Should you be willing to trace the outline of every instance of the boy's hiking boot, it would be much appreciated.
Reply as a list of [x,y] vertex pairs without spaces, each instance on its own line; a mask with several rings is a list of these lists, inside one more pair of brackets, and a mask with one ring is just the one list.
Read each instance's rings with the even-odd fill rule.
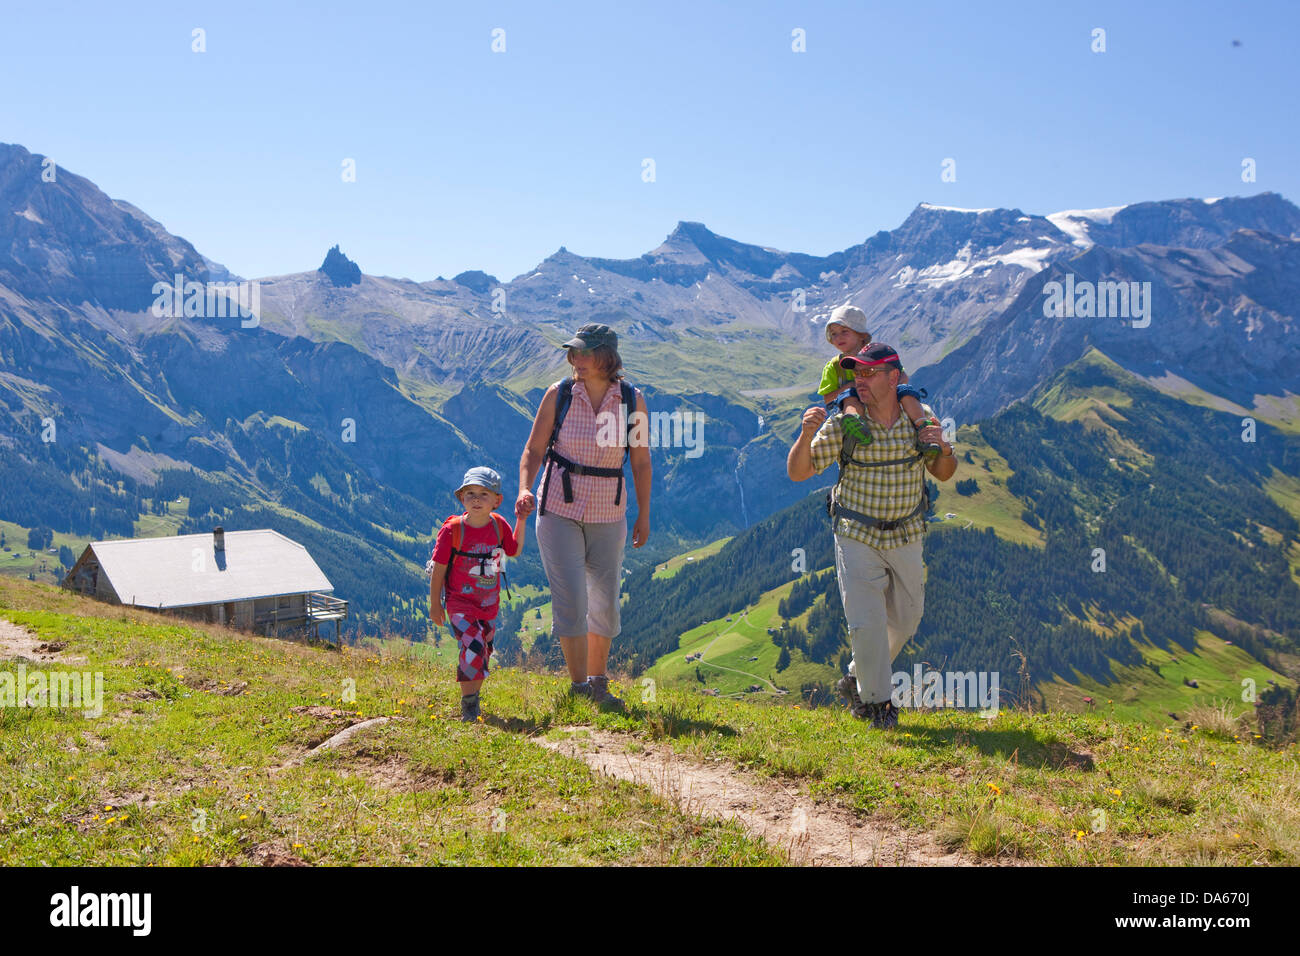
[[869,713],[872,728],[887,730],[897,728],[899,720],[899,713],[893,702],[889,701],[867,705]]
[[916,447],[926,461],[932,461],[942,455],[943,449],[941,444],[929,442],[922,442],[919,437],[920,431],[924,428],[930,426],[940,426],[939,422],[932,418],[924,418],[914,423],[918,436],[916,443]]
[[594,699],[594,692],[589,680],[581,682],[572,682],[568,692],[570,696],[579,697],[590,699]]
[[608,692],[608,677],[604,675],[588,677],[588,682],[591,688],[592,698],[602,711],[625,712],[624,701]]
[[873,441],[870,431],[858,416],[845,413],[842,419],[842,427],[844,432],[852,436],[859,444],[868,445]]
[[461,720],[464,722],[473,722],[477,721],[480,715],[480,708],[479,693],[475,693],[461,696]]
[[862,720],[866,715],[866,707],[861,700],[858,694],[856,679],[851,675],[846,674],[835,685],[837,690],[846,701],[853,715]]

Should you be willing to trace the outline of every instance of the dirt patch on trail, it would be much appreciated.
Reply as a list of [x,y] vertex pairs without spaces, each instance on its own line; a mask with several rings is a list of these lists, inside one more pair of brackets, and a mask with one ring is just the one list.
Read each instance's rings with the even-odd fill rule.
[[337,708],[321,705],[303,705],[290,708],[291,713],[312,717],[323,720],[340,719],[349,719],[352,715],[350,711],[343,711]]
[[142,700],[146,701],[163,699],[163,695],[155,690],[148,688],[140,688],[117,696],[117,699],[125,699]]
[[62,662],[70,664],[84,663],[86,658],[78,656],[61,654],[67,646],[66,642],[45,642],[31,631],[0,617],[0,660],[25,661],[31,663]]
[[455,773],[449,770],[441,772],[417,771],[404,759],[396,755],[382,756],[371,752],[362,746],[350,753],[352,760],[351,773],[361,777],[375,787],[406,793],[434,791],[455,781]]
[[248,683],[243,681],[237,681],[232,684],[208,678],[199,678],[187,674],[182,680],[186,685],[194,689],[223,696],[240,696],[248,687]]
[[[742,773],[723,763],[702,764],[673,753],[670,748],[633,739],[625,735],[581,727],[560,728],[577,735],[560,740],[536,739],[541,745],[582,761],[604,774],[643,785],[689,814],[739,822],[753,835],[788,851],[792,863],[808,865],[919,865],[966,866],[986,865],[966,854],[943,850],[932,837],[862,816],[850,810],[817,803],[796,787]],[[633,752],[627,748],[634,743],[641,748]]]
[[[353,722],[322,741],[314,741],[307,752],[296,757],[277,767],[271,769],[270,773],[277,773],[295,766],[299,766],[308,760],[323,753],[335,750],[364,731],[388,723],[399,718],[385,717],[378,717]],[[294,708],[295,712],[307,712],[310,708]]]
[[[255,865],[266,867],[306,867],[312,864],[296,855],[277,840],[253,845],[244,850],[241,855],[242,859]],[[221,866],[235,866],[240,864],[240,860],[232,859],[223,862]]]

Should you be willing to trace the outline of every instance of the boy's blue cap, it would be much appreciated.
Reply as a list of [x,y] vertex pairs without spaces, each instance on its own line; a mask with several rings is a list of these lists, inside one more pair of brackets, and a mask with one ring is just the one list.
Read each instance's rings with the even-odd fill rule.
[[486,488],[496,494],[501,494],[502,478],[495,470],[485,466],[477,466],[470,469],[465,473],[461,484],[454,493],[457,495],[468,486],[478,486]]

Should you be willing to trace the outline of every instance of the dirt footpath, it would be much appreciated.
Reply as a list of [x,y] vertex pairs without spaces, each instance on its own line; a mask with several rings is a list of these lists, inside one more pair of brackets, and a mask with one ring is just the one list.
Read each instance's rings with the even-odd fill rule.
[[786,850],[794,864],[843,866],[862,865],[970,866],[982,864],[968,855],[944,850],[931,837],[867,818],[846,809],[818,804],[797,788],[737,771],[723,762],[702,764],[673,753],[668,747],[637,740],[626,735],[579,727],[561,728],[574,736],[559,740],[538,739],[538,743],[572,758],[580,759],[599,772],[648,787],[689,814],[740,822],[751,834]]
[[67,645],[61,642],[47,643],[27,629],[0,617],[0,660],[11,660],[24,659],[29,662],[41,663],[59,661],[71,664],[84,662],[86,658],[60,654]]

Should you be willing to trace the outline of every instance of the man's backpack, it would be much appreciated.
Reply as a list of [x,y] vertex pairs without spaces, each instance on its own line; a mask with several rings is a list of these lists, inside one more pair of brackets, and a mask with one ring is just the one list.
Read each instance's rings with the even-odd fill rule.
[[892,531],[919,514],[924,514],[930,510],[930,491],[925,475],[922,476],[922,493],[920,502],[909,514],[899,519],[885,520],[858,512],[839,503],[839,489],[847,469],[851,467],[872,468],[914,464],[923,458],[920,453],[899,458],[876,462],[861,462],[854,459],[853,454],[859,442],[857,438],[847,432],[843,432],[839,461],[839,472],[836,484],[826,497],[826,507],[834,533],[839,519],[844,518],[881,531]]
[[539,516],[546,514],[546,500],[550,491],[550,473],[553,466],[559,469],[565,502],[570,503],[574,501],[570,474],[617,478],[618,482],[614,502],[615,506],[620,503],[623,487],[624,467],[629,459],[635,404],[635,390],[626,380],[619,379],[620,397],[626,427],[624,463],[617,468],[602,468],[582,465],[571,461],[555,452],[554,447],[564,420],[571,405],[574,379],[570,376],[558,383],[556,401],[555,420],[545,454],[546,462],[545,487],[539,509]]

